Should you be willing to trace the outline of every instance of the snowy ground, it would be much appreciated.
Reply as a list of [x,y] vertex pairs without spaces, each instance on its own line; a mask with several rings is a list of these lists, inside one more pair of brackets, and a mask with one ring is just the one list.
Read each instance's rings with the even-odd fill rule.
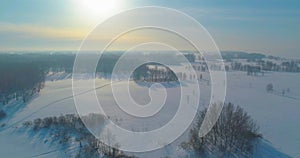
[[[269,140],[276,148],[294,157],[300,157],[300,128],[299,124],[300,116],[300,85],[298,84],[300,79],[300,74],[296,73],[269,73],[262,77],[257,77],[242,75],[234,72],[228,74],[228,80],[227,101],[240,105],[256,120],[265,139]],[[274,86],[274,90],[281,93],[282,89],[290,88],[290,93],[285,93],[285,96],[269,93],[266,92],[266,85],[271,82]]]
[[[300,128],[299,124],[300,116],[300,85],[298,83],[300,78],[300,74],[296,73],[267,73],[263,76],[247,76],[245,72],[227,72],[228,81],[226,101],[242,106],[257,122],[265,139],[272,143],[272,147],[268,142],[260,148],[263,151],[255,153],[257,157],[261,157],[261,153],[275,154],[279,155],[279,151],[287,154],[293,157],[300,157]],[[16,133],[15,128],[20,126],[23,121],[50,116],[57,116],[70,113],[76,113],[76,109],[73,101],[71,83],[69,78],[64,80],[48,81],[45,88],[41,92],[41,93],[12,118],[6,122],[6,126],[0,130],[0,154],[4,153],[8,157],[28,157],[55,150],[55,146],[50,146],[42,141],[38,141],[37,138],[28,137],[28,134]],[[157,128],[163,124],[174,115],[177,108],[176,103],[176,99],[167,99],[167,104],[176,106],[170,106],[161,112],[168,112],[162,117],[157,118],[161,124],[150,124],[155,120],[149,120],[150,129],[145,129],[147,122],[141,127],[137,126],[141,123],[141,120],[133,120],[129,117],[124,117],[121,121],[119,117],[124,116],[114,110],[110,110],[111,105],[106,107],[107,112],[113,120],[119,118],[116,122],[125,128],[137,130],[148,130]],[[201,92],[201,104],[206,105],[209,101],[209,85],[205,82],[200,82]],[[97,90],[98,94],[105,97],[100,98],[107,103],[111,103],[111,96],[109,96],[109,86],[101,89]],[[131,95],[137,96],[141,93],[145,93],[145,87],[131,83],[136,92]],[[266,93],[266,84],[273,83],[275,92],[271,93]],[[40,157],[50,157],[61,156],[61,152],[57,151],[44,155]],[[166,150],[167,148],[162,151],[154,152],[152,156],[161,154],[163,151],[166,156],[175,149]],[[108,83],[108,81],[102,79],[98,79],[95,86],[100,86]],[[137,102],[144,103],[150,100],[148,97],[138,97]],[[176,93],[176,87],[171,87],[167,89],[173,93]],[[283,88],[285,91],[284,97],[282,94]],[[205,74],[203,78],[209,79]],[[291,92],[286,92],[288,88]],[[185,137],[180,139],[186,139]]]

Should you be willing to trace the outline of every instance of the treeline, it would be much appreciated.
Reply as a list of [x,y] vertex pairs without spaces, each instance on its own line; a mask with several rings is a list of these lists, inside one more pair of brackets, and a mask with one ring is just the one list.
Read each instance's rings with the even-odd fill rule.
[[[132,156],[128,156],[124,154],[124,153],[117,149],[104,144],[88,131],[84,124],[78,115],[72,114],[63,115],[58,117],[54,116],[55,117],[47,117],[43,119],[38,118],[32,121],[27,121],[23,123],[23,127],[27,129],[31,129],[33,132],[37,133],[40,131],[47,130],[51,136],[46,138],[51,138],[52,143],[57,142],[63,146],[73,145],[74,144],[78,144],[79,151],[75,154],[74,158],[85,158],[87,157],[92,158],[96,158],[105,156],[111,158],[135,158]],[[100,122],[105,118],[101,115],[97,114],[89,114],[82,119],[94,120],[93,121],[100,119]]]
[[[71,73],[73,69],[73,66],[75,58],[75,54],[69,53],[64,54],[62,53],[56,53],[52,54],[43,52],[44,53],[4,54],[0,54],[0,104],[7,104],[9,100],[14,99],[21,99],[25,102],[34,94],[40,91],[40,89],[44,87],[45,76],[50,72],[62,72]],[[117,60],[121,55],[121,53],[107,53],[98,65],[97,70],[98,72],[107,73],[112,73],[113,67]]]
[[263,71],[270,71],[289,72],[300,72],[300,62],[293,61],[286,61],[279,64],[271,61],[257,60],[253,61],[252,61],[255,65],[249,63],[248,65],[247,63],[233,62],[231,64],[231,69],[237,71],[248,71],[246,72],[250,75],[253,74],[260,73]]
[[43,71],[41,69],[34,65],[29,63],[15,62],[4,62],[0,61],[0,75],[1,73],[0,82],[0,103],[5,104],[3,105],[7,104],[9,100],[14,99],[22,99],[24,103],[25,102],[29,99],[29,97],[36,93],[40,91],[44,84],[44,80],[45,76]]
[[[264,71],[271,71],[292,72],[300,72],[300,60],[294,59],[296,60],[290,60],[278,57],[272,56],[267,56],[263,54],[257,53],[251,53],[235,51],[222,51],[221,53],[224,60],[229,61],[227,62],[232,62],[231,67],[227,66],[225,70],[233,69],[231,70],[242,71],[247,71],[248,75],[257,75],[257,73]],[[235,62],[234,59],[245,59],[248,63]],[[254,63],[256,65],[254,65],[250,63]],[[269,61],[271,60],[276,60],[274,61]]]
[[43,54],[35,53],[33,54],[0,54],[0,103],[7,104],[9,100],[14,99],[21,99],[25,102],[34,94],[39,92],[42,87],[43,89],[46,74],[50,71],[55,71],[59,72],[63,71],[68,72],[72,72],[72,69],[75,56],[71,54],[48,54],[50,53]]
[[218,120],[209,133],[203,137],[199,137],[199,130],[204,119],[207,109],[199,113],[194,125],[191,130],[190,135],[189,141],[182,144],[182,147],[187,150],[192,151],[197,155],[196,157],[208,156],[211,154],[218,157],[229,157],[233,155],[236,157],[250,157],[253,152],[256,140],[262,136],[258,132],[258,127],[248,114],[239,106],[235,106],[231,103],[227,103],[229,104],[225,104]]
[[240,59],[255,60],[259,60],[267,57],[263,54],[257,53],[250,53],[239,51],[221,51],[222,58],[229,61],[233,59]]
[[21,63],[31,65],[36,67],[45,72],[53,71],[56,72],[61,72],[63,71],[68,72],[72,72],[73,64],[75,58],[75,54],[68,53],[64,54],[60,53],[53,53],[55,54],[48,53],[44,52],[46,53],[37,53],[9,54],[0,54],[0,63],[3,64],[14,64]]

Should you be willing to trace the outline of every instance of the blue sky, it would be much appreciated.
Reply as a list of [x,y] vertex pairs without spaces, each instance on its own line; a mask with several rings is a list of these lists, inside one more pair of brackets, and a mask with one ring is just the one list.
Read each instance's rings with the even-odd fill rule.
[[[119,8],[114,8],[116,12],[121,10],[150,5],[161,6],[177,9],[186,13],[198,20],[210,33],[221,50],[239,50],[253,52],[262,52],[275,55],[300,58],[300,48],[299,44],[300,38],[300,1],[294,0],[253,0],[249,1],[237,0],[193,0],[141,0],[121,0]],[[4,51],[17,50],[76,50],[84,36],[100,21],[105,17],[89,14],[85,14],[88,10],[82,10],[83,6],[79,0],[10,0],[0,2],[0,50]],[[109,16],[114,15],[112,11]],[[93,4],[95,0],[90,0]],[[105,3],[99,2],[100,5]]]

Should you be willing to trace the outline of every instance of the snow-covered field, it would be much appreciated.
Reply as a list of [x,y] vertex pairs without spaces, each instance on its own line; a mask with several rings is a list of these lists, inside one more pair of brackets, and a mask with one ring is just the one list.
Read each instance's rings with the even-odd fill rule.
[[[268,140],[273,147],[263,144],[259,152],[271,154],[273,158],[279,151],[287,154],[293,157],[300,157],[300,128],[299,124],[300,118],[300,86],[299,82],[300,78],[300,73],[281,73],[273,72],[267,73],[263,76],[247,76],[245,72],[227,72],[227,91],[226,102],[231,102],[242,107],[256,120],[264,139]],[[31,101],[20,111],[16,113],[14,117],[7,122],[5,127],[0,130],[0,153],[8,156],[5,157],[29,157],[50,151],[56,151],[45,155],[41,155],[41,157],[54,157],[60,155],[53,145],[49,147],[49,144],[43,142],[43,140],[39,140],[35,137],[29,137],[27,134],[16,132],[15,128],[20,127],[23,121],[50,116],[57,116],[72,113],[76,113],[76,109],[74,103],[72,95],[72,83],[70,79],[65,80],[47,81],[45,87],[38,96]],[[110,110],[111,104],[110,87],[108,86],[97,90],[98,94],[106,97],[98,98],[103,100],[107,106],[105,108],[112,119],[125,128],[141,131],[145,130],[145,126],[149,128],[147,130],[154,129],[167,122],[174,114],[177,108],[176,103],[177,99],[167,99],[166,104],[168,107],[161,111],[164,115],[144,123],[144,127],[139,127],[141,120],[132,121],[132,118],[124,116],[115,110]],[[147,87],[136,84],[132,82],[131,84],[134,91],[132,96],[139,96],[137,102],[142,103],[146,103],[150,100],[148,96],[140,97],[139,95],[146,92]],[[205,81],[200,83],[201,93],[201,99],[200,104],[205,105],[209,102],[209,85]],[[266,85],[270,83],[274,85],[274,93],[267,93]],[[97,79],[96,86],[101,86],[110,82],[103,79]],[[170,86],[168,90],[175,94],[177,86]],[[157,125],[152,123],[156,119],[160,121]],[[165,150],[163,150],[165,156],[171,153]],[[161,151],[151,153],[154,155],[161,154]],[[263,154],[256,153],[257,158]],[[209,79],[206,74],[203,78]],[[152,125],[148,127],[148,123]],[[262,151],[265,149],[269,151]]]
[[[300,74],[296,73],[269,73],[261,77],[248,76],[233,72],[228,74],[228,81],[227,100],[241,106],[256,120],[265,139],[269,140],[276,148],[294,157],[300,157],[300,128],[299,124],[300,116],[300,85],[298,84],[300,79]],[[270,83],[274,84],[274,90],[280,92],[268,93],[266,91],[266,85]],[[290,88],[290,92],[282,96],[282,90]]]

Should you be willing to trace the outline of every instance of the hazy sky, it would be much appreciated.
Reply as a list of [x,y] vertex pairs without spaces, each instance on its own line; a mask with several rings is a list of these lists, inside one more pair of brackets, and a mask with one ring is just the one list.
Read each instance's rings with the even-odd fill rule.
[[91,0],[8,0],[0,2],[0,50],[4,51],[9,50],[76,50],[84,37],[97,23],[119,11],[136,7],[149,5],[162,6],[177,9],[186,13],[198,20],[210,33],[221,50],[238,50],[254,52],[262,52],[275,55],[300,58],[300,0],[252,0],[250,1],[242,0],[183,0]]

